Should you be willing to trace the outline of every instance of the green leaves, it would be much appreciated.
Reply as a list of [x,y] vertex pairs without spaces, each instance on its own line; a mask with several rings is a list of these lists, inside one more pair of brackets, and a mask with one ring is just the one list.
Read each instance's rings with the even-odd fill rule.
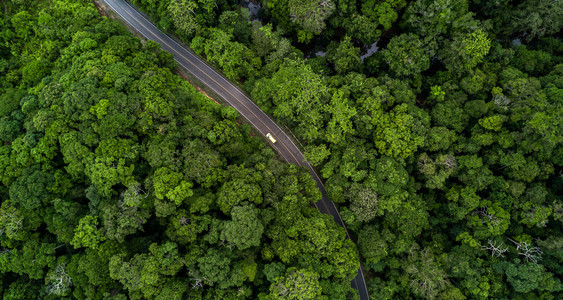
[[430,66],[430,61],[428,56],[424,51],[423,44],[417,36],[413,34],[405,34],[393,38],[389,43],[386,49],[382,51],[383,56],[388,64],[391,70],[399,76],[409,76],[416,75],[423,71],[427,70]]
[[208,40],[201,37],[197,37],[192,40],[192,44],[195,52],[199,54],[204,53],[208,60],[222,69],[227,78],[234,80],[245,78],[250,78],[256,76],[256,70],[260,68],[261,64],[259,57],[255,57],[254,53],[243,44],[233,41],[233,36],[219,29],[212,28],[210,31]]
[[75,233],[73,238],[70,244],[76,248],[85,247],[96,249],[99,243],[103,242],[105,240],[105,236],[99,231],[97,227],[99,222],[97,217],[88,215],[79,220],[79,225],[75,229]]
[[487,34],[481,30],[477,30],[468,34],[456,36],[451,43],[446,43],[446,46],[440,54],[448,70],[453,73],[460,74],[471,70],[479,64],[488,53],[491,45],[491,41],[487,38]]
[[183,201],[193,195],[193,192],[190,188],[194,185],[188,182],[183,181],[184,176],[180,173],[171,171],[171,170],[165,167],[161,167],[155,171],[154,176],[153,183],[155,191],[155,196],[159,199],[163,199],[167,198],[173,201],[176,205],[180,205]]
[[270,286],[270,294],[273,299],[315,299],[321,296],[321,288],[319,282],[319,275],[311,271],[304,269],[289,269],[284,277],[280,277]]
[[311,67],[300,61],[286,60],[277,72],[273,75],[271,79],[262,79],[257,82],[252,94],[253,98],[260,104],[271,108],[273,115],[282,119],[299,124],[306,137],[313,140],[319,136],[318,130],[323,117],[320,109],[330,95],[327,87],[322,77],[312,71]]
[[119,280],[130,292],[141,292],[146,297],[152,297],[159,293],[163,285],[169,277],[177,274],[184,265],[183,259],[179,255],[176,244],[168,242],[164,244],[160,245],[154,243],[149,246],[150,253],[136,254],[130,261],[126,261],[122,255],[116,255],[112,257],[109,263],[110,276],[114,279]]
[[226,182],[221,188],[217,199],[217,203],[222,211],[226,214],[229,214],[232,208],[246,200],[258,204],[262,203],[262,194],[261,189],[257,185],[253,183],[249,183],[242,179],[236,179]]
[[233,207],[231,211],[232,221],[227,221],[224,229],[221,233],[221,239],[235,245],[240,250],[244,250],[253,247],[259,246],[261,238],[264,228],[258,217],[259,210],[250,205],[246,205]]
[[541,265],[530,263],[503,263],[502,265],[508,281],[516,292],[521,293],[527,293],[534,290],[547,291],[559,291],[562,287],[560,280],[552,277],[553,275],[545,272],[545,270]]
[[376,127],[374,138],[375,147],[382,153],[388,156],[396,158],[406,158],[413,154],[420,146],[424,145],[425,137],[414,135],[413,131],[415,123],[415,118],[411,115],[407,113],[408,105],[402,104],[395,107],[390,113],[382,115],[381,117],[373,120]]
[[42,202],[49,200],[49,195],[47,192],[47,187],[51,180],[51,176],[41,171],[36,167],[25,169],[24,173],[10,186],[10,198],[19,205],[28,210],[32,210],[37,209],[42,206]]
[[326,111],[331,114],[331,118],[328,124],[327,129],[326,139],[333,144],[340,144],[345,142],[346,136],[354,133],[352,122],[352,118],[357,114],[356,109],[350,105],[348,99],[344,98],[344,94],[341,90],[332,95],[330,104],[325,107]]
[[[304,0],[306,1],[289,0],[288,4],[291,21],[296,23],[308,33],[319,34],[323,31],[326,25],[325,21],[333,12],[335,8],[334,3],[330,0],[320,1],[322,0]],[[308,34],[306,38],[300,38],[299,41],[307,43],[313,36]]]
[[360,49],[353,45],[349,36],[345,36],[344,38],[338,45],[334,44],[329,49],[327,56],[328,61],[334,63],[334,68],[338,74],[343,74],[347,73],[351,71],[357,71],[361,65],[360,53]]

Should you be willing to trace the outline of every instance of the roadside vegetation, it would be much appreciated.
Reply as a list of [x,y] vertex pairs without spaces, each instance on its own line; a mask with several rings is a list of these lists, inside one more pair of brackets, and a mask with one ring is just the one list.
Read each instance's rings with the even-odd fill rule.
[[[256,16],[232,0],[132,0],[161,28],[176,35],[242,87],[262,109],[293,131],[304,146],[308,160],[318,169],[355,242],[345,239],[344,230],[310,204],[321,196],[307,171],[284,163],[233,109],[217,105],[171,71],[176,67],[171,55],[161,51],[156,43],[139,41],[116,22],[101,17],[89,0],[2,0],[0,27],[0,292],[4,299],[183,299],[342,299],[355,297],[350,285],[361,260],[372,299],[485,299],[490,298],[557,299],[562,297],[563,143],[563,48],[560,37],[563,4],[549,0],[369,0],[264,0]],[[377,42],[378,52],[365,54]]]
[[[255,21],[249,22],[249,12],[234,1],[132,0],[162,28],[179,36],[208,61],[224,71],[227,77],[238,81],[262,109],[293,130],[305,147],[308,159],[324,178],[331,200],[336,202],[358,246],[367,275],[371,296],[375,299],[441,298],[445,299],[524,298],[556,299],[561,297],[563,159],[562,143],[563,97],[562,43],[558,36],[563,18],[563,6],[560,1],[540,0],[415,0],[348,1],[318,0],[263,0]],[[379,51],[368,57],[365,52],[376,40]]]
[[330,216],[320,214],[310,203],[319,199],[320,194],[308,172],[282,162],[261,138],[255,137],[250,126],[243,123],[235,110],[213,102],[171,71],[176,67],[171,55],[160,50],[155,42],[142,43],[117,22],[101,17],[92,3],[80,0],[56,0],[52,1],[3,1],[7,7],[0,19],[0,293],[4,299],[185,299],[236,299],[319,298],[323,296],[340,299],[354,295],[349,283],[359,268],[358,250]]

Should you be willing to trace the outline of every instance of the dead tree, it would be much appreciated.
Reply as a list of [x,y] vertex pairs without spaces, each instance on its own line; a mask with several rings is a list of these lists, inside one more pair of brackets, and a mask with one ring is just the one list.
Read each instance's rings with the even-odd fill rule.
[[494,257],[504,257],[504,253],[508,251],[508,247],[503,244],[505,243],[500,242],[496,242],[489,239],[488,241],[488,245],[485,246],[481,245],[481,249],[491,251],[491,255]]
[[543,253],[539,247],[533,247],[525,241],[523,242],[518,242],[513,240],[509,238],[509,240],[515,244],[519,255],[524,256],[527,262],[532,262],[537,265],[537,261],[541,259],[541,256]]

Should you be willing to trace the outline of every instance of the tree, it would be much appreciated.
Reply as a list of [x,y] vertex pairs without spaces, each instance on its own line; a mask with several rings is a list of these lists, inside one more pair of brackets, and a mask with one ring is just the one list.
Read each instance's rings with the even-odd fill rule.
[[261,60],[249,49],[244,45],[240,43],[232,41],[233,36],[219,29],[210,29],[209,39],[205,39],[200,36],[194,38],[191,45],[194,51],[199,54],[204,53],[208,61],[216,65],[224,71],[226,77],[233,80],[243,78],[250,78],[256,76],[256,70],[260,68],[261,64]]
[[350,189],[349,193],[350,203],[351,201],[350,209],[354,214],[357,219],[362,222],[368,222],[380,214],[378,203],[379,202],[378,195],[371,189],[367,187],[362,186],[358,184],[353,184]]
[[75,248],[86,247],[96,249],[99,243],[104,242],[105,238],[102,234],[97,228],[98,222],[97,216],[92,216],[88,215],[80,219],[79,225],[75,228],[75,232],[74,237],[71,243]]
[[414,134],[416,120],[412,115],[408,113],[408,107],[406,104],[402,104],[395,107],[391,112],[384,114],[379,118],[373,120],[376,126],[374,137],[374,143],[376,148],[382,153],[388,156],[396,158],[406,158],[413,154],[420,146],[424,145],[425,137]]
[[219,191],[219,194],[217,199],[217,203],[222,211],[226,214],[229,214],[234,206],[240,205],[243,201],[247,200],[254,203],[259,204],[262,202],[262,194],[261,190],[259,186],[253,183],[246,182],[245,180],[239,178],[226,182],[225,182]]
[[329,149],[327,149],[326,144],[319,144],[321,145],[310,147],[308,148],[304,154],[308,162],[312,165],[316,166],[318,165],[328,157],[329,157],[331,153]]
[[459,74],[470,71],[478,65],[488,53],[490,48],[491,43],[489,39],[487,38],[486,33],[481,30],[477,30],[468,34],[456,36],[451,43],[447,43],[440,55],[448,70],[453,73]]
[[38,167],[25,169],[25,170],[20,178],[19,178],[10,186],[10,198],[16,203],[29,210],[33,210],[42,206],[42,202],[48,199],[47,187],[51,180],[50,174],[42,172]]
[[169,209],[166,201],[161,201],[166,199],[170,200],[175,207],[179,206],[187,199],[192,196],[194,192],[192,191],[193,184],[184,180],[183,174],[172,171],[165,167],[163,167],[156,170],[153,177],[153,185],[156,198],[155,207],[157,215],[160,216],[165,217],[171,214],[170,207]]
[[232,257],[224,251],[219,251],[215,249],[209,249],[204,256],[197,259],[198,265],[198,270],[200,271],[205,283],[209,285],[216,285],[222,289],[225,289],[230,287],[242,285],[245,277],[242,268],[238,269],[231,268]]
[[24,228],[24,222],[25,218],[23,214],[12,201],[3,201],[0,211],[0,232],[6,235],[9,239],[20,240],[26,240],[28,233]]
[[288,6],[289,8],[289,13],[292,22],[297,23],[304,30],[298,34],[298,40],[305,43],[309,42],[313,34],[318,35],[323,31],[326,25],[325,20],[333,13],[335,6],[331,0],[307,0],[305,1],[289,0]]
[[442,126],[435,127],[431,127],[428,132],[425,148],[433,152],[441,150],[448,150],[451,146],[457,139],[457,135],[452,131]]
[[137,254],[129,261],[124,260],[123,255],[114,255],[109,262],[109,266],[110,276],[123,284],[125,288],[132,292],[142,292],[143,296],[149,298],[160,293],[163,284],[166,280],[165,276],[175,276],[184,265],[182,259],[179,255],[176,244],[169,242],[161,245],[154,243],[149,246],[149,254]]
[[555,291],[561,289],[561,284],[559,279],[553,278],[551,273],[547,273],[541,265],[530,263],[521,263],[517,260],[513,263],[505,262],[501,264],[509,282],[516,293],[528,293],[538,289],[538,291],[545,290],[550,290]]
[[26,277],[36,280],[46,278],[45,268],[53,266],[53,265],[57,259],[55,255],[55,245],[50,243],[44,243],[36,239],[32,239],[19,248],[3,248],[0,261],[0,270],[5,273],[8,272],[12,272],[21,275],[26,275]]
[[66,271],[66,263],[62,262],[58,262],[55,268],[49,271],[46,276],[45,281],[47,287],[48,293],[57,296],[61,297],[62,296],[66,296],[71,290],[72,280]]
[[469,117],[460,106],[459,102],[455,100],[447,100],[444,102],[442,102],[435,105],[431,112],[433,123],[439,126],[444,126],[455,131],[459,133],[464,129],[469,119]]
[[150,214],[146,209],[141,209],[138,207],[129,207],[121,203],[120,205],[109,205],[101,209],[104,228],[104,233],[108,239],[116,240],[120,242],[124,242],[126,236],[133,234],[142,229],[142,227],[147,221]]
[[474,188],[466,187],[462,188],[459,186],[454,186],[447,191],[446,195],[446,199],[450,201],[448,204],[448,209],[450,210],[450,214],[457,220],[461,220],[475,210],[479,205],[481,198],[476,194],[476,190]]
[[238,42],[248,45],[252,34],[252,26],[249,20],[249,13],[247,9],[241,8],[240,10],[234,11],[225,11],[220,15],[219,20],[219,28],[224,31],[232,33]]
[[427,0],[417,0],[409,5],[406,11],[406,16],[403,18],[413,31],[419,34],[431,53],[435,50],[440,37],[444,36],[448,38],[452,37],[455,31],[466,31],[469,29],[477,28],[480,24],[472,18],[472,13],[468,11],[468,2],[465,0],[459,1],[455,0],[441,0],[437,1]]
[[309,270],[303,269],[290,268],[286,272],[285,276],[277,278],[275,283],[272,284],[270,288],[270,295],[275,299],[313,299],[318,298],[321,294],[321,288],[319,282],[319,276],[315,273]]
[[173,23],[176,28],[184,35],[189,37],[193,36],[201,30],[201,25],[197,19],[195,10],[198,6],[196,1],[188,0],[176,0],[172,1],[169,1],[168,12],[171,17]]
[[427,70],[430,66],[430,61],[428,56],[424,51],[423,44],[417,36],[409,33],[410,34],[403,34],[397,37],[394,37],[389,43],[386,50],[385,48],[382,52],[383,56],[392,71],[399,76],[409,76],[416,75],[423,71]]
[[381,30],[373,30],[377,25],[377,23],[371,20],[366,16],[362,14],[354,14],[343,21],[343,26],[346,30],[346,34],[352,38],[357,39],[361,41],[367,45],[374,43],[381,34]]
[[369,225],[363,227],[358,236],[358,248],[360,252],[365,259],[368,266],[373,266],[371,265],[376,264],[383,259],[389,254],[390,250],[388,249],[388,245],[384,237],[378,232],[374,226]]
[[561,27],[561,19],[563,12],[561,5],[552,1],[538,0],[522,2],[517,8],[513,10],[509,26],[503,26],[504,32],[511,35],[518,34],[518,36],[523,37],[527,41],[557,33]]
[[402,7],[406,5],[406,1],[400,0],[387,0],[385,1],[366,1],[362,3],[361,10],[362,14],[369,17],[371,20],[376,21],[383,26],[386,31],[391,27],[391,23],[396,21],[398,16],[397,12],[395,10]]
[[445,272],[441,269],[439,264],[430,249],[426,248],[422,250],[415,244],[410,251],[408,262],[405,267],[405,271],[410,275],[410,286],[413,290],[415,294],[427,298],[431,298],[435,297],[447,288],[449,285]]
[[232,221],[227,221],[224,229],[221,233],[221,240],[223,240],[233,244],[240,250],[244,250],[253,247],[259,246],[262,234],[265,229],[258,218],[258,214],[259,210],[250,205],[246,205],[233,207],[231,211]]
[[327,53],[327,58],[329,62],[333,63],[335,69],[338,74],[344,74],[353,71],[357,71],[361,65],[360,52],[360,48],[354,47],[349,36],[345,36],[343,40],[336,46],[336,44],[332,44]]
[[273,75],[271,79],[262,79],[256,82],[255,88],[253,89],[252,98],[256,100],[258,104],[273,112],[273,115],[298,124],[307,139],[314,139],[318,137],[318,132],[322,118],[321,110],[320,109],[329,97],[329,91],[325,83],[324,78],[313,72],[310,66],[305,64],[301,61],[286,60],[277,72]]
[[333,144],[341,144],[346,141],[346,136],[355,133],[352,124],[352,118],[357,114],[356,110],[344,96],[343,91],[337,91],[332,97],[329,105],[324,106],[326,111],[332,115],[326,130],[326,139]]

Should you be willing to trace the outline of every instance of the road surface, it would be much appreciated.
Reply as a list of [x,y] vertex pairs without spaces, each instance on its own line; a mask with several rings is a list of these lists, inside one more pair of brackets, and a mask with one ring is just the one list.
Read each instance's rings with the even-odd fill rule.
[[[107,5],[115,11],[117,15],[145,37],[160,44],[163,50],[172,53],[176,62],[212,90],[234,108],[259,132],[264,136],[269,132],[277,142],[272,144],[270,139],[266,139],[275,150],[289,163],[305,167],[309,169],[322,195],[322,199],[314,204],[320,212],[333,216],[335,222],[344,227],[347,237],[350,237],[339,213],[333,202],[329,200],[326,190],[321,180],[309,163],[305,160],[303,154],[284,131],[247,96],[237,87],[207,64],[203,60],[162,32],[124,0],[103,0]],[[359,268],[358,273],[351,283],[353,288],[357,290],[362,300],[367,300],[369,297],[362,269]]]

